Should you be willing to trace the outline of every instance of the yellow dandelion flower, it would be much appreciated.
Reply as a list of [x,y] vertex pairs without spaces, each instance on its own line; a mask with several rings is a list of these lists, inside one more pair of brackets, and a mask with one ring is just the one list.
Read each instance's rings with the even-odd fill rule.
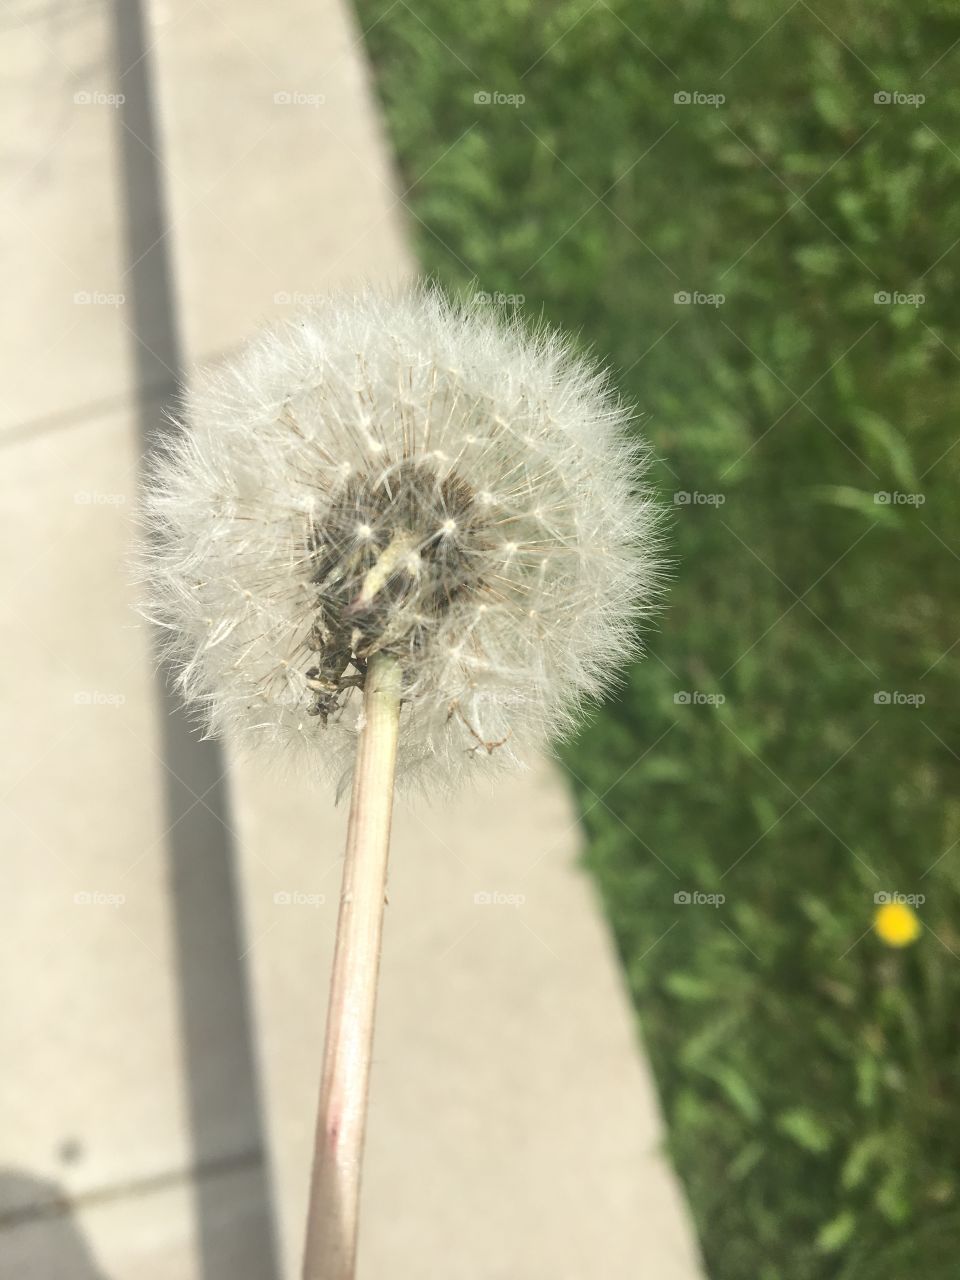
[[906,903],[892,902],[879,907],[874,916],[874,929],[881,940],[889,946],[899,948],[907,946],[916,941],[921,931],[920,921],[914,909]]

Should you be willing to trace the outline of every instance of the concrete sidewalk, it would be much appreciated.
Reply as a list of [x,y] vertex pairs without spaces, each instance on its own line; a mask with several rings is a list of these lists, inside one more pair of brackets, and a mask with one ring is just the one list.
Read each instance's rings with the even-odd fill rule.
[[[5,595],[3,696],[16,725],[6,741],[7,910],[3,999],[13,1018],[2,1104],[0,1274],[39,1280],[265,1280],[297,1276],[345,817],[322,791],[309,795],[242,762],[222,781],[230,757],[198,746],[157,693],[147,633],[137,625],[126,575],[138,455],[183,364],[211,359],[302,296],[358,279],[394,280],[412,272],[398,195],[353,16],[341,3],[285,0],[282,15],[251,0],[154,0],[141,31],[130,6],[91,5],[75,12],[24,6],[8,38],[22,79],[6,89],[24,126],[8,168],[16,187],[3,215],[21,247],[23,307],[5,345],[4,549],[14,570]],[[607,930],[578,862],[579,832],[562,778],[544,761],[528,775],[438,808],[400,806],[396,819],[362,1213],[360,1276],[463,1280],[700,1280],[683,1200],[661,1151],[662,1124]]]

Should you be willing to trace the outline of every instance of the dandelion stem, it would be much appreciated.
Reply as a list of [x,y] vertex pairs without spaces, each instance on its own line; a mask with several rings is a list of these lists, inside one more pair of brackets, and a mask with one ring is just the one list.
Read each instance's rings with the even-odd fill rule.
[[330,995],[310,1195],[303,1274],[304,1280],[352,1280],[355,1268],[358,1206],[379,963],[400,708],[400,668],[395,659],[376,654],[368,664],[364,695],[364,722],[357,750]]

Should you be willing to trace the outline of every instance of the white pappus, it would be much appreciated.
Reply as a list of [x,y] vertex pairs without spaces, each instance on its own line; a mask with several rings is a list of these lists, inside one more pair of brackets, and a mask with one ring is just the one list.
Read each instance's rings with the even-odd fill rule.
[[647,455],[605,373],[545,326],[532,330],[490,305],[449,301],[432,285],[418,285],[392,292],[342,293],[262,333],[213,370],[200,373],[184,397],[180,429],[153,462],[144,508],[150,535],[144,557],[147,611],[165,630],[186,700],[199,706],[209,727],[239,743],[260,744],[315,775],[348,776],[356,747],[366,661],[379,650],[396,656],[403,672],[398,781],[453,786],[467,775],[517,766],[534,748],[572,728],[584,699],[600,696],[619,667],[638,652],[637,626],[658,595],[658,509],[641,483]]

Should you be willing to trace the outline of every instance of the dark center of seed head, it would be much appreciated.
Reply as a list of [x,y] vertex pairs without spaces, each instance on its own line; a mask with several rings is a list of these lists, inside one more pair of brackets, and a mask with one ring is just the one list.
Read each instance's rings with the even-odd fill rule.
[[320,661],[305,674],[314,702],[308,712],[326,718],[339,707],[342,693],[363,685],[368,657],[382,650],[407,659],[425,644],[431,628],[455,602],[481,586],[481,556],[486,546],[485,523],[471,486],[454,472],[441,477],[428,465],[407,461],[374,479],[366,475],[353,476],[343,487],[322,520],[311,529],[308,545],[312,567],[311,580],[316,588],[316,611],[308,642]]

